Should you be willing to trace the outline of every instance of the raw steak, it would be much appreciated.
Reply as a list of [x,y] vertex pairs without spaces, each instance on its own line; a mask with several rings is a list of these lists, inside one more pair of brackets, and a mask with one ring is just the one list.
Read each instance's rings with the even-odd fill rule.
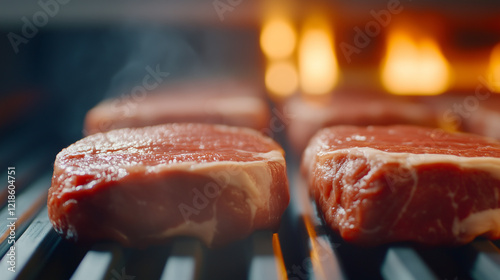
[[88,135],[99,132],[103,132],[118,128],[133,127],[141,127],[166,123],[185,122],[210,123],[249,127],[256,129],[262,129],[268,127],[270,114],[268,105],[257,87],[252,84],[241,81],[217,80],[212,81],[180,82],[167,86],[146,94],[125,96],[121,98],[109,99],[102,102],[88,112],[85,121],[84,134]]
[[458,95],[448,95],[425,97],[421,98],[422,103],[433,109],[439,118],[440,126],[445,127],[449,130],[464,131],[498,139],[500,139],[500,97],[490,93],[485,93],[477,92],[473,95],[462,96]]
[[491,97],[488,100],[478,101],[478,105],[474,107],[468,107],[472,110],[468,111],[466,106],[463,106],[464,108],[460,115],[463,119],[463,126],[465,131],[475,133],[486,136],[495,138],[500,140],[500,97],[495,98]]
[[302,165],[302,170],[309,184],[310,190],[327,223],[347,241],[367,245],[399,241],[414,241],[428,245],[461,244],[466,243],[479,236],[495,239],[500,238],[500,142],[487,138],[470,134],[449,133],[435,129],[412,126],[368,127],[338,126],[323,129],[314,136],[304,154]]
[[200,239],[209,246],[217,246],[246,237],[256,229],[277,229],[282,215],[289,202],[288,184],[283,150],[272,140],[251,129],[207,124],[169,124],[165,125],[131,129],[122,129],[91,135],[69,146],[57,155],[54,166],[54,173],[48,197],[49,217],[56,231],[67,239],[78,241],[115,240],[127,246],[141,247],[164,242],[173,236],[193,236]]
[[306,147],[309,140],[319,129],[335,125],[357,125],[361,126],[374,125],[387,125],[406,124],[433,127],[437,127],[437,120],[433,111],[423,104],[401,96],[360,96],[335,96],[328,102],[324,102],[317,104],[296,98],[291,100],[286,104],[286,108],[289,114],[293,116],[288,123],[288,135],[292,145],[300,155]]

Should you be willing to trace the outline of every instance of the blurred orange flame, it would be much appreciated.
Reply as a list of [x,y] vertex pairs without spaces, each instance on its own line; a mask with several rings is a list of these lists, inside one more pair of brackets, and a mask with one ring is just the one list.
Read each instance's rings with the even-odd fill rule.
[[296,33],[292,24],[290,21],[283,17],[276,17],[270,19],[265,22],[260,35],[260,45],[262,50],[266,56],[270,59],[277,59],[290,57],[292,55],[296,45]]
[[274,254],[277,260],[277,265],[278,279],[288,279],[287,277],[287,273],[281,248],[278,235],[277,233],[274,233],[272,239],[273,248]]
[[499,42],[493,49],[490,56],[490,62],[487,75],[488,79],[488,83],[492,90],[496,92],[500,92],[500,44]]
[[329,93],[334,88],[338,81],[338,68],[337,59],[334,52],[332,32],[327,21],[317,16],[309,18],[305,23],[299,45],[299,62],[300,84],[302,89],[305,94],[316,95],[321,95]]
[[272,15],[265,21],[260,34],[260,45],[263,52],[267,59],[267,64],[265,72],[265,86],[270,93],[276,97],[281,98],[289,96],[298,90],[298,76],[296,68],[293,62],[293,55],[296,48],[296,32],[291,22],[286,17],[278,15]]
[[406,30],[392,30],[388,36],[386,55],[382,64],[382,82],[385,88],[391,93],[399,95],[406,95],[410,94],[423,95],[436,95],[442,93],[448,89],[450,84],[450,67],[446,59],[443,55],[437,43],[433,40],[429,38],[422,38],[416,41]]
[[284,61],[282,62],[269,62],[266,70],[265,77],[265,84],[267,89],[272,93],[278,96],[285,97],[290,95],[294,93],[298,87],[298,75],[295,67],[292,62]]
[[326,273],[327,267],[326,269],[321,261],[325,256],[320,255],[320,251],[323,254],[327,253],[321,246],[318,242],[316,231],[315,227],[314,227],[313,223],[308,215],[303,215],[304,223],[311,242],[310,255],[312,265],[317,278],[320,279],[327,279],[333,276]]

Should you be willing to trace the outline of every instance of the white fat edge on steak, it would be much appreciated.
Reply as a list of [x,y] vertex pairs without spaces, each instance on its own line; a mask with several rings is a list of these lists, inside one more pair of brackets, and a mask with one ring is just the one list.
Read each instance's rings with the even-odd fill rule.
[[[209,100],[205,107],[206,112],[214,114],[215,113],[219,115],[228,120],[240,118],[241,120],[245,120],[246,126],[253,127],[259,127],[259,119],[254,116],[256,112],[262,112],[268,110],[268,106],[265,101],[260,98],[252,96],[233,96],[221,99],[215,100]],[[266,116],[266,114],[261,114],[260,116],[261,118]]]
[[[310,172],[316,168],[322,168],[320,163],[332,158],[337,155],[343,155],[348,154],[365,158],[372,168],[366,178],[378,166],[384,165],[390,163],[395,163],[402,167],[411,171],[411,175],[415,182],[410,197],[403,207],[398,218],[399,219],[414,195],[416,187],[416,174],[412,167],[423,165],[439,163],[448,163],[464,169],[487,171],[493,178],[500,179],[500,158],[490,157],[463,157],[454,155],[432,154],[419,154],[405,153],[387,152],[372,148],[366,147],[356,147],[324,152],[320,152],[312,158],[316,165],[310,166]],[[459,239],[469,240],[473,236],[477,236],[492,231],[491,236],[500,236],[500,209],[490,209],[479,212],[473,213],[461,221],[456,216],[452,228],[452,233]],[[454,199],[454,194],[450,193],[450,198]],[[456,202],[452,200],[452,205],[455,207]],[[500,200],[496,192],[495,199]],[[367,231],[373,231],[373,229],[367,229]]]
[[500,158],[492,157],[466,157],[454,155],[436,154],[421,154],[392,152],[387,152],[372,148],[366,147],[357,147],[353,148],[339,149],[334,151],[322,152],[318,153],[317,157],[330,157],[336,154],[345,154],[361,156],[369,161],[379,162],[384,164],[389,163],[396,163],[403,167],[407,167],[408,168],[421,165],[440,163],[449,163],[464,169],[480,170],[490,173],[491,176],[497,179],[500,179]]
[[188,222],[183,222],[178,226],[173,228],[169,228],[160,233],[152,235],[149,235],[149,237],[162,238],[166,238],[178,236],[188,236],[197,237],[207,245],[212,244],[213,239],[215,235],[216,231],[217,222],[215,218],[215,208],[214,211],[214,218],[204,221],[200,223]]
[[[251,214],[251,220],[253,223],[258,208],[270,209],[269,203],[271,195],[270,190],[273,183],[273,178],[268,166],[268,162],[275,162],[286,168],[285,160],[281,152],[277,150],[268,152],[255,154],[255,158],[261,160],[248,161],[244,162],[234,161],[204,162],[181,162],[164,164],[160,164],[149,166],[115,166],[116,170],[120,175],[118,180],[128,175],[127,169],[131,169],[144,168],[145,174],[152,173],[161,173],[170,171],[179,170],[193,173],[211,178],[217,183],[221,172],[228,174],[228,181],[223,184],[222,188],[230,186],[241,189],[247,196],[247,203],[250,208]],[[178,235],[182,235],[197,236],[207,244],[211,244],[215,235],[217,223],[216,216],[216,210],[214,207],[213,211],[214,215],[211,219],[198,223],[187,221],[174,228],[170,228],[158,234],[150,235],[153,237],[170,237]],[[66,180],[61,193],[74,191],[74,190],[91,188],[97,184],[96,180],[89,182],[87,185],[74,188],[72,176],[69,180]],[[123,238],[128,239],[122,233],[115,230]]]
[[[255,158],[261,158],[262,160],[251,161],[247,162],[227,161],[201,163],[193,162],[184,162],[172,164],[160,164],[147,167],[147,172],[160,173],[167,171],[179,170],[191,172],[211,178],[216,182],[220,181],[219,175],[223,172],[229,175],[229,180],[223,184],[222,189],[230,186],[241,189],[247,196],[247,204],[250,208],[251,212],[251,220],[253,224],[258,208],[269,209],[270,193],[271,186],[273,183],[273,178],[268,166],[268,162],[276,162],[286,167],[284,158],[280,151],[274,150],[270,152],[257,154]],[[213,208],[213,218],[200,223],[196,223],[191,221],[186,221],[174,228],[170,228],[154,236],[169,237],[179,235],[184,235],[197,236],[207,244],[211,244],[216,232],[217,221],[216,216],[217,209]],[[216,207],[214,202],[213,207]]]
[[230,96],[214,100],[209,100],[205,110],[208,112],[216,112],[220,114],[229,117],[233,117],[236,113],[237,115],[241,114],[250,115],[261,111],[258,109],[267,109],[267,104],[261,98],[252,96]]
[[453,234],[458,237],[460,241],[468,242],[478,236],[483,236],[495,239],[500,237],[500,209],[490,209],[470,214],[468,217],[460,221],[456,218],[455,218],[452,229]]

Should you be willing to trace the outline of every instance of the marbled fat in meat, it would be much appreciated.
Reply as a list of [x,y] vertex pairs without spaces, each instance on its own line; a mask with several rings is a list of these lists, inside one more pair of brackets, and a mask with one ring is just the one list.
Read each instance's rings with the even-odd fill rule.
[[161,243],[175,236],[193,236],[200,239],[209,246],[219,246],[245,237],[259,229],[277,229],[282,215],[289,202],[289,195],[285,161],[281,147],[271,139],[251,129],[207,124],[170,124],[135,129],[129,128],[94,134],[72,144],[57,155],[54,166],[54,173],[48,199],[49,217],[56,231],[67,239],[84,242],[103,240],[115,240],[127,246],[140,247]]
[[301,169],[308,182],[310,190],[326,222],[346,240],[357,244],[370,245],[401,241],[411,241],[431,245],[451,245],[467,243],[479,236],[494,239],[500,238],[500,142],[490,138],[465,133],[450,133],[437,129],[409,126],[367,127],[338,126],[323,129],[312,138],[304,154]]

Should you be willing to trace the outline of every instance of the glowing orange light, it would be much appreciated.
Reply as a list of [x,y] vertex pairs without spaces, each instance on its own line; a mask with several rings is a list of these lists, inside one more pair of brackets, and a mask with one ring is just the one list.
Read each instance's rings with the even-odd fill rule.
[[290,62],[284,61],[282,62],[270,62],[267,67],[265,75],[265,84],[267,89],[272,93],[279,96],[283,97],[288,96],[295,92],[298,86],[298,77],[295,66]]
[[491,53],[490,58],[490,64],[488,70],[488,83],[492,90],[496,92],[500,92],[500,43],[496,45]]
[[293,55],[296,48],[296,32],[291,22],[283,14],[283,12],[278,13],[275,9],[269,15],[262,28],[260,36],[260,45],[262,50],[268,61],[265,72],[265,85],[267,89],[274,97],[283,98],[293,94],[298,89],[298,76],[296,68],[293,62]]
[[320,95],[329,93],[337,83],[338,79],[338,68],[337,59],[334,52],[333,44],[333,38],[332,33],[327,22],[318,17],[314,17],[305,22],[303,31],[299,45],[299,63],[300,81],[301,87],[304,93],[314,95]]
[[[311,244],[310,253],[311,261],[313,268],[319,279],[328,279],[331,274],[325,272],[330,269],[325,268],[321,261],[325,256],[320,256],[321,246],[318,242],[316,231],[314,226],[309,216],[307,215],[303,215],[304,222]],[[322,254],[326,254],[327,252],[323,250]]]
[[277,261],[277,266],[278,278],[276,279],[287,279],[287,274],[283,256],[282,252],[281,247],[277,233],[274,233],[272,239],[273,250]]
[[260,45],[262,50],[267,57],[271,59],[277,59],[289,57],[293,52],[295,48],[296,44],[296,34],[292,24],[284,18],[277,17],[266,21],[262,29],[260,37]]
[[442,93],[447,90],[450,84],[450,68],[446,59],[442,54],[440,49],[436,42],[428,38],[416,40],[403,30],[394,30],[389,33],[387,45],[387,52],[382,65],[382,82],[384,86],[390,93],[401,95],[413,94],[424,95],[436,95]]

